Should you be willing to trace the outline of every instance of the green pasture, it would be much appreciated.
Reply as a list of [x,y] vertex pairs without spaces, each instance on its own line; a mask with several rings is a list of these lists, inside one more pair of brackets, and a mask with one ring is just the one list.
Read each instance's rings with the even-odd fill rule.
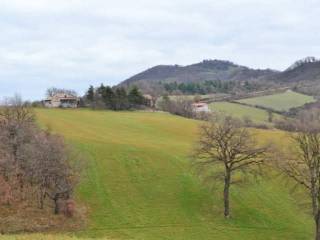
[[[192,172],[189,159],[197,136],[199,122],[163,113],[94,111],[88,110],[65,110],[39,109],[36,113],[41,124],[64,136],[86,159],[86,168],[76,194],[77,200],[87,207],[88,225],[85,230],[71,234],[55,235],[29,235],[7,236],[2,239],[70,239],[81,238],[116,239],[179,240],[203,240],[207,239],[228,240],[274,240],[278,239],[307,240],[312,239],[313,227],[312,219],[308,213],[309,209],[300,205],[296,197],[285,184],[282,177],[277,175],[256,179],[252,178],[246,184],[234,185],[231,189],[232,218],[227,220],[222,217],[222,190],[219,184],[211,191],[200,183],[199,179]],[[257,130],[257,136],[260,141],[274,141],[282,145],[285,141],[286,134],[274,130],[266,131]],[[265,120],[262,113],[260,119]]]
[[259,106],[273,109],[279,111],[288,111],[290,108],[299,107],[307,103],[313,102],[316,100],[311,96],[310,96],[295,92],[289,90],[283,93],[258,97],[249,98],[245,99],[238,100],[238,102],[243,103],[254,106]]
[[[217,112],[222,113],[226,115],[229,115],[236,118],[243,119],[247,118],[251,120],[256,123],[260,123],[269,124],[268,115],[267,111],[265,110],[240,104],[228,102],[214,102],[209,105],[210,109],[214,112]],[[281,115],[273,113],[272,116],[273,120],[277,120],[281,119]]]

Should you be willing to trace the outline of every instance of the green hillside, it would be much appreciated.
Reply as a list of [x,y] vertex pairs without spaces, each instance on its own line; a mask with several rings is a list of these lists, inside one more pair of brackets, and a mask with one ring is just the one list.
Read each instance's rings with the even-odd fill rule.
[[[224,114],[226,115],[230,115],[234,117],[242,119],[247,118],[251,119],[253,122],[260,123],[268,123],[268,115],[267,111],[260,109],[235,103],[225,102],[214,102],[209,105],[210,109],[215,112],[219,112]],[[277,114],[273,114],[274,121],[276,119],[280,119],[281,115]]]
[[291,108],[296,107],[298,107],[310,102],[314,102],[316,100],[311,96],[309,96],[291,91],[286,91],[286,92],[278,94],[271,95],[258,97],[244,99],[238,100],[238,102],[243,103],[254,106],[260,106],[269,108],[280,111],[287,111]]
[[[41,124],[48,125],[56,132],[62,134],[87,157],[88,161],[84,178],[77,191],[77,198],[87,205],[89,222],[87,230],[77,233],[77,237],[98,237],[112,239],[182,239],[198,240],[211,239],[228,240],[235,239],[239,240],[276,239],[310,239],[312,232],[312,222],[310,217],[298,207],[295,197],[290,195],[286,186],[279,184],[280,179],[276,177],[268,180],[253,180],[245,185],[233,186],[231,195],[232,213],[232,218],[227,221],[222,217],[221,189],[217,189],[211,192],[201,186],[198,179],[192,175],[188,158],[194,140],[196,136],[198,122],[162,113],[130,112],[116,112],[81,110],[36,110]],[[269,131],[268,136],[281,142],[285,134],[275,131]],[[265,140],[266,132],[256,132]],[[31,235],[23,239],[33,239]],[[60,236],[54,239],[64,239]]]

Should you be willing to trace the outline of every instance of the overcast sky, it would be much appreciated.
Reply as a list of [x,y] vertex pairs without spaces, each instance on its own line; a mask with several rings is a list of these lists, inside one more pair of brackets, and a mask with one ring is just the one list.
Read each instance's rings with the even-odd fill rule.
[[89,85],[107,84],[114,85],[136,73],[158,64],[191,64],[206,59],[222,59],[256,68],[269,68],[281,70],[286,68],[296,60],[308,56],[320,57],[320,5],[318,0],[222,0],[163,0],[157,1],[145,0],[0,0],[0,97],[12,95],[19,92],[25,99],[42,99],[46,89],[51,86],[76,89],[81,95]]

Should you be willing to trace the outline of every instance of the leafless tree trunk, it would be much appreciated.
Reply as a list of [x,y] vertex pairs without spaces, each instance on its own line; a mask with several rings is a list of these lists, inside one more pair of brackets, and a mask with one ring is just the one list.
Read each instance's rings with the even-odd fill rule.
[[54,204],[54,214],[59,214],[59,207],[58,202],[59,198],[59,194],[55,194],[53,198]]
[[230,171],[226,171],[224,185],[224,216],[228,218],[230,215],[229,199],[229,195],[231,180],[231,173]]
[[[230,188],[232,184],[232,174],[237,171],[248,171],[252,165],[258,165],[262,163],[264,159],[263,157],[266,151],[266,147],[259,148],[255,146],[254,140],[252,136],[246,128],[243,128],[240,122],[230,117],[228,117],[221,119],[214,119],[208,123],[204,123],[200,128],[200,136],[194,156],[193,163],[197,169],[199,174],[200,175],[207,179],[219,180],[219,176],[223,173],[224,181],[224,190],[223,194],[224,200],[224,216],[229,219],[230,216]],[[212,176],[212,172],[214,172],[216,176]]]

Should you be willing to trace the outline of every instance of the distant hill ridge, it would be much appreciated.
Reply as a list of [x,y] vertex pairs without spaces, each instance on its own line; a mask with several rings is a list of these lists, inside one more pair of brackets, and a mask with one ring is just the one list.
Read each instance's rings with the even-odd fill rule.
[[235,64],[229,61],[219,60],[204,60],[202,62],[190,65],[185,66],[175,65],[159,65],[148,69],[122,82],[121,85],[134,83],[140,81],[149,81],[188,82],[211,80],[219,80],[223,81],[228,80],[238,80],[255,79],[262,76],[269,75],[276,73],[278,71],[270,70],[271,69],[261,70],[253,69],[243,66]]
[[119,86],[127,86],[136,85],[147,91],[156,88],[161,84],[177,82],[175,83],[198,83],[208,81],[233,81],[237,82],[250,81],[270,82],[287,84],[288,83],[294,83],[304,81],[320,81],[320,61],[314,57],[307,57],[296,62],[287,69],[283,71],[280,71],[268,69],[255,69],[233,63],[233,62],[222,60],[205,60],[201,62],[186,66],[174,65],[159,65],[148,69],[138,74],[133,76],[119,84]]
[[297,61],[287,69],[284,71],[272,76],[269,80],[276,81],[274,82],[289,83],[296,83],[304,81],[305,82],[319,82],[320,84],[320,60],[317,59],[313,57],[308,57],[301,60]]
[[289,71],[301,66],[306,65],[304,64],[319,62],[320,60],[314,57],[310,56],[308,57],[307,57],[297,61],[289,67],[286,71]]

